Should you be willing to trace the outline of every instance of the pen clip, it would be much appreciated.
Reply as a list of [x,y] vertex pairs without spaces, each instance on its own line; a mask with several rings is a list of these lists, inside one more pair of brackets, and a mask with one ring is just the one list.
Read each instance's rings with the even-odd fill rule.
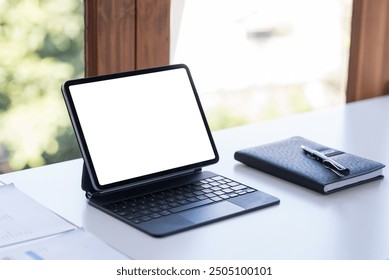
[[350,170],[334,160],[318,151],[310,148],[303,145],[301,145],[301,147],[304,151],[304,152],[308,157],[318,161],[326,168],[330,170],[340,177],[349,175],[350,174]]
[[324,167],[329,169],[333,172],[339,176],[346,176],[350,174],[350,170],[347,168],[341,165],[335,161],[329,158],[328,158],[324,160],[323,161],[322,163]]

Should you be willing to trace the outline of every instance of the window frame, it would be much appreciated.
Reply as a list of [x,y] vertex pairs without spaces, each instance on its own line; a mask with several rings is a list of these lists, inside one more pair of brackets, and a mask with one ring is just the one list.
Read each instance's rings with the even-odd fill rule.
[[346,101],[349,102],[385,95],[389,93],[389,1],[385,0],[353,0],[351,30],[350,55],[347,87],[346,96]]
[[124,0],[116,1],[94,0],[84,0],[85,22],[85,76],[92,76],[151,67],[169,64],[170,26],[170,0]]

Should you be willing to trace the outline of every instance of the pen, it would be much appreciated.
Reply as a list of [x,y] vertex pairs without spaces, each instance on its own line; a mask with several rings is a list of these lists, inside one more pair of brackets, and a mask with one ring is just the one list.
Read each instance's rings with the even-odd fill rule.
[[320,152],[316,150],[310,148],[303,145],[301,145],[301,147],[304,151],[304,152],[307,156],[320,162],[326,168],[330,170],[339,176],[346,176],[350,174],[350,170],[334,160]]

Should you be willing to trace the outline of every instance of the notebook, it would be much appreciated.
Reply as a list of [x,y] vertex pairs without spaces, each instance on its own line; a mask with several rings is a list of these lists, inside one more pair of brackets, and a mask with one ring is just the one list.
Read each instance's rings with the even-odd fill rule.
[[[289,138],[257,146],[247,148],[236,151],[234,155],[235,159],[251,167],[288,181],[302,186],[324,194],[327,194],[355,186],[375,180],[383,178],[383,174],[382,170],[385,166],[384,164],[346,152],[341,151],[309,140],[299,136],[294,136]],[[348,174],[339,174],[338,169],[334,171],[328,161],[332,161],[339,165],[347,168]],[[316,157],[307,152],[307,148],[325,158],[321,159]]]
[[90,204],[134,227],[150,235],[161,237],[279,203],[278,198],[210,171],[202,171],[202,168],[218,162],[219,158],[217,150],[188,67],[182,64],[160,67],[66,81],[62,87],[62,92],[84,161],[82,185]]

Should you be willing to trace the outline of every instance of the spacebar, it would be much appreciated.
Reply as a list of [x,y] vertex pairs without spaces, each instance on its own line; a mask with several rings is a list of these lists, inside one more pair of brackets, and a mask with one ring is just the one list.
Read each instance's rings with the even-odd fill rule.
[[196,202],[187,204],[170,209],[168,210],[170,211],[174,213],[175,213],[189,209],[190,209],[201,206],[214,202],[213,200],[209,199],[204,199],[206,200],[201,200]]

